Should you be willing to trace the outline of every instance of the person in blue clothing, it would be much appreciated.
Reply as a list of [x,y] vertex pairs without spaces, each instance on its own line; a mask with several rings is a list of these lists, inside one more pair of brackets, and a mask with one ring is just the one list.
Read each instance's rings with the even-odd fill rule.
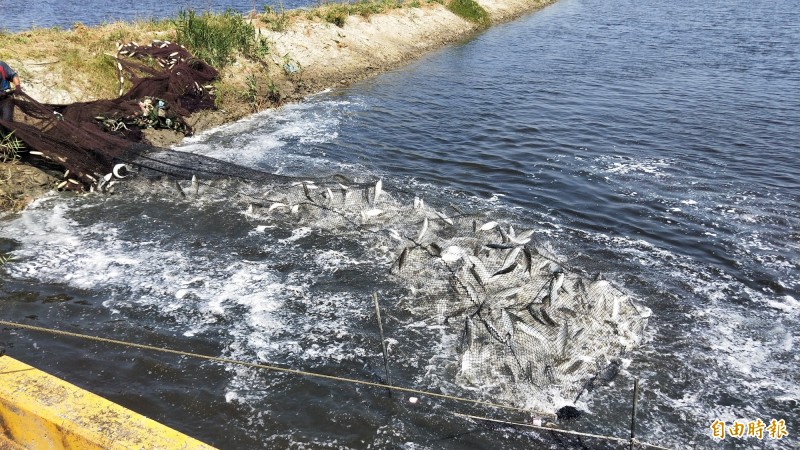
[[[13,114],[14,104],[12,96],[12,93],[16,93],[21,92],[20,80],[18,75],[8,64],[3,61],[0,61],[0,91],[0,119],[7,121],[13,120]],[[13,83],[15,90],[11,91],[11,84]]]

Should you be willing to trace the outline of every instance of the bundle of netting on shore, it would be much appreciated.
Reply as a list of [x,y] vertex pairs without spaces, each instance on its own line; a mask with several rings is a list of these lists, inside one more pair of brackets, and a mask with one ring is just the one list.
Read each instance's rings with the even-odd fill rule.
[[[75,103],[67,105],[50,105],[41,103],[24,93],[15,93],[15,121],[0,121],[0,125],[22,142],[25,150],[21,154],[23,161],[40,168],[63,171],[65,180],[58,185],[60,189],[86,191],[99,188],[112,177],[116,165],[130,161],[153,147],[142,143],[142,130],[146,128],[165,128],[188,134],[192,132],[184,119],[198,110],[214,108],[214,97],[209,85],[218,75],[218,71],[206,63],[193,57],[183,46],[163,41],[153,41],[152,45],[142,46],[133,43],[118,47],[117,62],[121,94],[117,99]],[[127,76],[132,85],[126,93],[121,93]]]

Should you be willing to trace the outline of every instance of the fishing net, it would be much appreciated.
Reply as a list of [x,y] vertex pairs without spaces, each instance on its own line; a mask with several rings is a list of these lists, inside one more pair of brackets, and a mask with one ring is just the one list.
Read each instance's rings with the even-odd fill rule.
[[638,303],[626,292],[598,274],[589,275],[558,260],[534,230],[515,230],[513,224],[495,222],[487,212],[465,213],[450,205],[435,206],[407,193],[388,194],[380,182],[376,184],[349,183],[344,180],[295,180],[271,185],[264,193],[248,198],[247,216],[291,229],[301,226],[339,237],[348,235],[378,253],[376,260],[386,265],[390,280],[407,291],[404,295],[389,293],[387,314],[400,315],[400,309],[411,310],[413,315],[456,336],[454,382],[468,389],[480,388],[485,394],[515,402],[532,392],[542,393],[543,403],[576,402],[583,393],[612,380],[622,368],[622,357],[640,343],[651,311]]
[[[115,165],[129,162],[154,149],[142,143],[142,130],[148,128],[164,128],[190,134],[191,130],[183,119],[197,110],[214,108],[214,97],[209,84],[219,75],[215,68],[195,58],[182,46],[164,41],[153,41],[150,45],[142,46],[132,43],[120,47],[116,58],[120,85],[120,96],[112,100],[100,100],[62,105],[48,105],[40,103],[25,93],[15,93],[15,121],[0,121],[0,125],[22,142],[26,151],[21,153],[24,161],[41,168],[59,170],[66,173],[58,188],[69,190],[89,190],[100,188],[112,178]],[[121,93],[127,79],[132,86],[127,92]]]
[[218,72],[173,43],[156,41],[149,46],[127,45],[119,48],[120,87],[129,76],[133,87],[116,99],[60,106],[44,105],[21,93],[15,100],[22,117],[13,122],[0,122],[24,143],[30,163],[66,171],[60,188],[78,190],[103,190],[114,176],[124,176],[119,165],[149,177],[172,176],[173,187],[184,196],[199,194],[200,183],[212,178],[233,178],[270,184],[257,196],[247,197],[249,217],[294,227],[299,224],[333,234],[350,234],[374,248],[385,248],[391,280],[408,291],[409,307],[416,315],[431,319],[457,337],[454,380],[464,387],[482,387],[487,394],[539,391],[553,398],[577,400],[581,393],[614,376],[621,366],[620,357],[641,341],[650,311],[636,303],[627,293],[600,277],[589,276],[558,261],[537,238],[533,230],[516,231],[510,223],[497,223],[484,214],[465,214],[452,207],[432,206],[409,194],[384,192],[381,183],[364,185],[337,178],[298,181],[198,155],[153,148],[140,142],[142,128],[162,127],[190,133],[182,118],[197,110],[213,107],[213,95],[208,86]]

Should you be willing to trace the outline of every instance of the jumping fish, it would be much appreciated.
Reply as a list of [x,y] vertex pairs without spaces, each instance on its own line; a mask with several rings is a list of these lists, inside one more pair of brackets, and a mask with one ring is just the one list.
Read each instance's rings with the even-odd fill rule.
[[281,208],[287,208],[288,206],[287,204],[279,202],[274,202],[269,206],[268,211],[269,212],[273,211],[274,209]]
[[521,251],[521,247],[516,247],[509,252],[504,261],[502,267],[499,272],[505,270],[509,267],[516,264],[516,260],[518,256]]
[[480,228],[479,227],[480,231],[488,231],[498,226],[498,223],[495,221],[491,221],[484,223]]
[[532,261],[533,256],[530,250],[527,246],[523,246],[523,250],[525,265],[525,272],[529,274],[529,276],[531,275]]
[[470,316],[466,317],[464,333],[462,339],[460,351],[465,352],[473,347],[475,342],[475,326],[474,322]]
[[533,327],[527,324],[523,321],[518,321],[515,325],[517,329],[538,341],[543,344],[547,344],[547,338]]
[[332,202],[333,200],[333,194],[330,188],[328,187],[326,187],[326,196],[329,202]]
[[618,320],[619,313],[620,309],[620,301],[619,297],[614,297],[612,306],[611,319],[615,321]]
[[371,208],[373,209],[366,210],[361,212],[363,218],[368,218],[375,217],[383,213],[384,211],[380,209],[376,208]]
[[504,250],[516,248],[517,246],[513,244],[503,243],[490,243],[482,245],[484,246],[484,247],[497,250]]
[[513,243],[517,245],[524,245],[528,243],[532,238],[533,230],[528,230],[514,236],[509,236],[509,242]]
[[463,257],[465,253],[463,249],[457,246],[450,246],[446,248],[441,252],[441,257],[443,261],[448,262],[453,262],[457,261]]
[[486,281],[490,279],[490,275],[483,263],[479,258],[472,256],[468,256],[469,260],[471,264],[470,270],[477,280],[481,285],[485,285]]
[[192,191],[194,192],[194,195],[198,195],[199,191],[199,183],[195,175],[192,175],[191,184]]
[[416,240],[417,243],[421,242],[428,230],[429,222],[428,223],[428,218],[424,218],[422,227],[420,231]]
[[175,185],[181,197],[186,198],[186,195],[179,183],[178,180],[175,180]]
[[501,337],[503,337],[506,342],[510,342],[513,337],[514,331],[514,323],[509,313],[505,309],[501,309],[500,318],[500,330],[502,334]]
[[563,272],[559,269],[552,275],[550,286],[549,292],[550,302],[552,303],[557,301],[557,297],[560,290],[563,284],[565,276]]
[[405,262],[409,252],[409,248],[408,247],[404,247],[404,248],[400,255],[399,254],[398,263],[398,270],[401,270]]
[[569,332],[568,321],[565,320],[562,325],[559,331],[557,341],[557,350],[558,348],[560,358],[562,359],[566,358],[567,348],[569,341]]
[[499,270],[493,274],[492,273],[492,278],[498,277],[498,276],[512,272],[517,266],[517,262],[513,262],[513,263],[506,267],[504,267]]
[[547,324],[554,327],[558,324],[550,317],[545,308],[540,308],[540,312],[542,317]]
[[374,207],[379,199],[382,192],[382,179],[379,179],[376,184],[375,186],[372,204]]
[[404,238],[400,235],[398,231],[394,229],[389,229],[389,234],[391,238],[397,241],[402,242],[404,241]]
[[450,225],[452,225],[454,224],[453,220],[448,217],[444,214],[434,210],[434,213],[442,220],[446,223]]
[[540,318],[539,314],[537,314],[535,309],[534,309],[532,304],[531,304],[527,306],[527,309],[530,314],[534,320],[542,325],[547,326],[547,324],[544,320]]

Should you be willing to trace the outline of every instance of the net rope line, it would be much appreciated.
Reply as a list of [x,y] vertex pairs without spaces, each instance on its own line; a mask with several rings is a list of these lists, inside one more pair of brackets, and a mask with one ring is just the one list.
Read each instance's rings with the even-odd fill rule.
[[[207,355],[155,346],[83,334],[1,320],[0,325],[12,328],[21,329],[49,334],[118,345],[145,350],[207,360],[226,364],[230,364],[291,374],[392,390],[483,406],[552,418],[556,416],[551,413],[544,413],[506,405],[417,389],[369,381],[312,372],[266,364],[254,363],[228,358]],[[485,421],[512,426],[522,427],[571,435],[628,443],[632,440],[617,437],[594,434],[570,430],[502,420],[453,412],[455,416],[468,419]],[[672,449],[642,442],[634,439],[633,443],[660,450],[672,450]]]
[[673,450],[670,448],[651,444],[634,439],[628,439],[616,437],[562,429],[523,423],[506,421],[485,417],[470,415],[455,412],[452,414],[458,417],[501,424],[518,427],[522,427],[545,431],[548,431],[577,436],[616,441],[622,443],[630,443],[660,450]]
[[145,350],[207,360],[226,364],[230,364],[291,374],[386,389],[459,402],[491,407],[498,409],[534,414],[538,416],[553,418],[555,414],[542,412],[485,401],[405,387],[370,381],[324,374],[283,367],[267,364],[255,363],[228,358],[201,354],[155,346],[102,337],[83,334],[1,320],[0,325],[12,328],[22,329],[92,341],[118,345]]

